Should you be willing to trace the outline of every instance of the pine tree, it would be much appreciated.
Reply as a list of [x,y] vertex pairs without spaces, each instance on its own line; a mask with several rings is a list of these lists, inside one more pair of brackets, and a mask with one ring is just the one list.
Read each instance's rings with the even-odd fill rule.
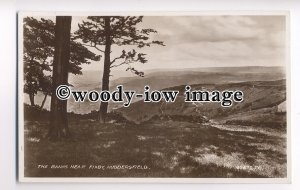
[[[141,64],[147,63],[146,54],[137,52],[134,48],[130,51],[123,50],[121,55],[111,59],[112,45],[123,46],[132,46],[139,49],[145,47],[149,47],[154,44],[159,45],[164,45],[162,41],[155,41],[150,39],[150,35],[157,32],[156,30],[147,28],[141,29],[137,28],[138,24],[142,22],[143,18],[142,16],[129,16],[125,17],[117,16],[88,16],[88,21],[84,21],[78,25],[79,29],[75,33],[74,39],[81,39],[85,46],[93,47],[94,48],[104,55],[104,60],[102,81],[102,85],[101,89],[108,91],[109,89],[110,73],[112,68],[122,66],[127,66],[126,70],[143,77],[145,72],[139,71],[132,66],[132,63],[143,63]],[[108,108],[108,102],[101,102],[99,112],[99,122],[105,122]]]
[[70,58],[70,41],[71,21],[72,17],[68,16],[56,16],[55,37],[55,46],[53,66],[52,87],[51,105],[50,116],[50,126],[48,135],[50,139],[55,140],[59,139],[63,137],[69,137],[69,132],[67,114],[67,100],[61,100],[57,98],[55,93],[56,89],[59,85],[68,85],[68,68],[70,64],[69,62]]
[[[25,17],[23,30],[24,34],[23,42],[24,52],[23,56],[24,64],[24,92],[28,94],[30,98],[31,105],[34,106],[35,104],[34,97],[38,92],[42,92],[45,96],[41,105],[40,108],[43,108],[45,102],[48,95],[51,95],[51,86],[52,82],[51,80],[53,59],[54,53],[55,31],[55,22],[49,19],[43,19],[45,18],[38,19],[31,17]],[[82,74],[81,67],[82,64],[90,64],[90,60],[96,61],[100,59],[100,56],[97,56],[87,48],[80,43],[75,41],[71,41],[70,48],[70,60],[69,73],[76,74]]]

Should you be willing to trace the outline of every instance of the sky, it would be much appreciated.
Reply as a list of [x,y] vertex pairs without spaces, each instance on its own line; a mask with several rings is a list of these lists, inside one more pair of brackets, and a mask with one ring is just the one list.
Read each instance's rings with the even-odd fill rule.
[[157,55],[150,61],[155,65],[162,64],[171,67],[205,67],[216,66],[220,67],[225,66],[247,66],[251,65],[260,66],[266,66],[283,65],[285,62],[285,21],[284,17],[256,16],[201,16],[197,17],[163,17],[145,18],[145,23],[155,27],[159,32],[158,39],[165,41],[167,48],[151,49],[151,55]]
[[[134,67],[140,70],[161,69],[177,69],[188,68],[211,67],[262,66],[284,66],[285,62],[285,53],[286,29],[285,16],[254,16],[256,15],[242,16],[237,15],[225,16],[220,15],[210,16],[200,15],[202,16],[145,16],[142,23],[136,27],[140,29],[145,28],[152,28],[158,31],[158,34],[151,35],[151,39],[163,41],[166,46],[162,46],[154,45],[149,48],[136,49],[140,52],[146,53],[148,61],[146,64],[133,64]],[[134,46],[112,46],[111,60],[115,57],[119,56],[123,49],[128,50],[135,48]],[[102,70],[103,64],[103,58],[101,61],[93,62],[89,65],[83,65],[83,71],[88,70]],[[72,16],[72,32],[76,31],[79,23],[87,17]],[[88,48],[97,54],[102,54],[93,48]]]

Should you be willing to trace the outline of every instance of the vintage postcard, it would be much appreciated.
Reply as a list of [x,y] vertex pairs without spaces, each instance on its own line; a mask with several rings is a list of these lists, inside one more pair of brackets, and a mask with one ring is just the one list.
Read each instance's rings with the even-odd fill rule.
[[19,181],[24,182],[119,182],[202,183],[290,183],[290,127],[289,118],[290,112],[289,83],[289,12],[252,12],[215,12],[131,13],[65,13],[21,12],[18,16],[18,33],[19,55],[18,59],[19,161]]

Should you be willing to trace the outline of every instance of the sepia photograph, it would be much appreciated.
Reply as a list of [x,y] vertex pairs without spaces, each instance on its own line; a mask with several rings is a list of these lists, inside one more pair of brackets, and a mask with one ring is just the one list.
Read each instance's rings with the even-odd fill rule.
[[57,182],[61,181],[76,182],[134,182],[249,183],[287,183],[290,179],[290,127],[289,116],[290,112],[289,93],[289,12],[253,12],[154,13],[141,15],[141,13],[104,14],[78,13],[66,14],[35,12],[19,12],[18,17],[18,127],[19,140],[18,155],[19,161],[18,172],[20,182]]

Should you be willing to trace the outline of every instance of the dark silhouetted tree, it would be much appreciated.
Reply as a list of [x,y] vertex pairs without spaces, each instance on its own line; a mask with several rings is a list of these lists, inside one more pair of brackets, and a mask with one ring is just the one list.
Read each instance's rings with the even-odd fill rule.
[[69,132],[67,114],[67,100],[62,100],[58,99],[55,92],[57,87],[60,85],[68,85],[68,70],[70,58],[70,39],[71,23],[72,17],[68,16],[56,16],[55,37],[55,46],[53,66],[52,85],[51,107],[50,114],[50,126],[48,135],[50,139],[56,140],[65,137],[69,137]]
[[[23,27],[24,36],[23,40],[24,44],[24,52],[23,56],[24,62],[24,92],[28,94],[30,99],[31,105],[35,105],[34,97],[39,91],[44,94],[44,98],[40,107],[42,109],[46,101],[47,96],[51,94],[51,86],[52,82],[51,76],[53,59],[54,53],[54,49],[55,23],[51,20],[42,18],[38,19],[31,17],[25,17],[24,20],[24,29]],[[100,56],[97,56],[80,43],[75,41],[71,41],[70,48],[70,59],[69,72],[73,74],[82,74],[81,68],[81,64],[90,64],[90,60],[96,61],[100,59]]]
[[40,89],[41,83],[46,80],[51,74],[44,74],[51,71],[49,59],[49,57],[53,56],[53,52],[54,26],[53,22],[50,20],[41,19],[40,21],[31,17],[25,17],[24,20],[24,27],[23,29],[24,35],[23,41],[24,39],[24,52],[23,56],[24,64],[24,92],[28,94],[30,99],[31,105],[35,105],[34,97]]
[[[162,41],[155,41],[150,39],[150,35],[157,32],[156,30],[144,28],[145,29],[138,29],[137,25],[142,22],[143,18],[142,16],[129,16],[125,17],[117,16],[89,16],[88,21],[84,21],[78,25],[79,27],[78,31],[75,32],[75,39],[80,38],[85,45],[96,49],[100,52],[104,54],[104,61],[102,81],[102,91],[108,91],[109,89],[110,72],[112,68],[122,66],[120,65],[127,66],[126,70],[131,72],[137,75],[143,77],[145,72],[139,71],[132,66],[131,63],[143,63],[141,64],[147,63],[146,54],[142,53],[138,53],[136,49],[132,49],[131,51],[127,51],[124,49],[120,55],[111,59],[112,45],[123,46],[133,46],[137,48],[149,47],[153,44],[164,45]],[[108,108],[108,102],[101,102],[99,112],[99,118],[98,118],[100,122],[105,122],[106,117]]]

